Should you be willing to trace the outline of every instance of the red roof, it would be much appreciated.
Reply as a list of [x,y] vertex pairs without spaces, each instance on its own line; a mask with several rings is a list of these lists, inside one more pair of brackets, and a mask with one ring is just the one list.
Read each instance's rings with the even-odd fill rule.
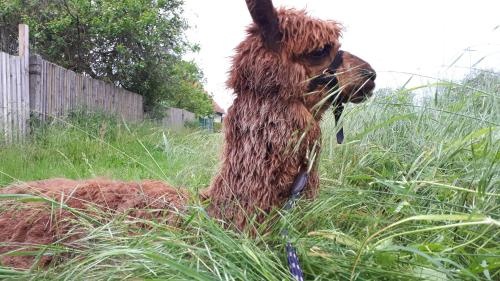
[[214,111],[218,113],[225,114],[224,108],[223,110],[213,99],[212,102]]

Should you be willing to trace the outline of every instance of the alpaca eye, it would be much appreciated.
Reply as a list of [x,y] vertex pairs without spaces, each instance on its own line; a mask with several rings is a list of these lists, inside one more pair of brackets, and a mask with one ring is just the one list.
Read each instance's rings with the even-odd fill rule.
[[308,54],[309,57],[315,59],[320,59],[326,56],[330,53],[331,47],[331,45],[330,44],[326,44],[323,48],[319,49],[317,49],[313,51]]

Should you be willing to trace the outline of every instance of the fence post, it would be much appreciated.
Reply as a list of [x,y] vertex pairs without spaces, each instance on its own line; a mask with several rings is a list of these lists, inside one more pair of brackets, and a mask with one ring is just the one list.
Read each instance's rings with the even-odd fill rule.
[[19,118],[19,129],[20,139],[24,139],[24,138],[29,132],[30,103],[29,86],[29,27],[24,24],[19,24],[19,54],[21,65],[21,92],[20,90],[21,96],[19,101],[20,105]]
[[45,120],[43,113],[41,109],[41,95],[42,97],[41,88],[42,61],[40,55],[30,55],[29,66],[29,108],[33,115],[40,120]]

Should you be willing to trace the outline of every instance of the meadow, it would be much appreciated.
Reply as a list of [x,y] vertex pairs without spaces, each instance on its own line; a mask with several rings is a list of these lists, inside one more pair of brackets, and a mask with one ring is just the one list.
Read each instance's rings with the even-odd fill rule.
[[40,248],[36,251],[11,253],[21,255],[54,255],[64,257],[46,269],[22,271],[0,266],[0,279],[13,280],[290,280],[281,229],[288,228],[293,243],[297,248],[307,280],[500,280],[500,76],[494,73],[478,72],[458,83],[442,82],[409,89],[381,90],[367,103],[348,106],[343,121],[347,141],[341,145],[336,144],[333,114],[329,114],[322,123],[323,137],[322,154],[320,160],[321,192],[314,201],[300,200],[292,211],[279,213],[280,218],[268,232],[256,237],[224,229],[215,221],[206,216],[202,204],[195,199],[195,193],[209,185],[211,178],[217,171],[223,138],[221,134],[194,130],[173,132],[149,123],[131,124],[100,114],[75,113],[67,118],[36,126],[31,140],[23,144],[0,146],[0,187],[14,182],[59,177],[78,178],[101,177],[124,180],[159,179],[190,190],[194,198],[182,225],[177,228],[150,221],[139,221],[147,228],[137,228],[137,221],[125,215],[111,216],[102,212],[96,221],[85,216],[75,217],[75,223],[87,230],[88,235],[70,245],[60,244]]

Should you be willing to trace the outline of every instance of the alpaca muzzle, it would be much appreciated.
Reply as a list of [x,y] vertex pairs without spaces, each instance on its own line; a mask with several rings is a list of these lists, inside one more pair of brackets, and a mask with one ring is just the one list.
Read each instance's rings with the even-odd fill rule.
[[[319,87],[329,91],[330,95],[327,102],[332,105],[334,109],[335,124],[339,124],[344,108],[344,104],[348,102],[357,103],[363,102],[370,97],[375,86],[376,73],[370,65],[361,59],[347,52],[339,50],[331,64],[317,77],[311,80],[309,86],[309,92],[313,91]],[[340,85],[339,76],[343,74],[342,72],[356,72],[361,84],[359,87],[355,87],[352,89]],[[337,144],[342,144],[344,140],[344,129],[341,125],[336,133]],[[360,66],[350,70],[344,71],[346,70],[339,71],[345,61],[349,65],[354,62],[354,64]]]

